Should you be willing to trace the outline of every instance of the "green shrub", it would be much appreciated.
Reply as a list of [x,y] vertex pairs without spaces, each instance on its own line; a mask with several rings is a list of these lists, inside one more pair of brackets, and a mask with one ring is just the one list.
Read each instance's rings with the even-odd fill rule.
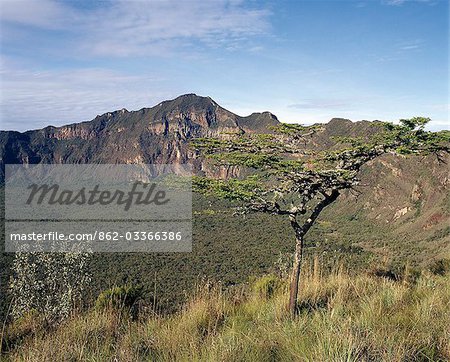
[[142,288],[128,285],[123,286],[117,286],[106,290],[101,293],[98,297],[95,304],[95,308],[98,310],[102,310],[111,308],[123,311],[134,311],[136,307],[136,304],[142,296]]

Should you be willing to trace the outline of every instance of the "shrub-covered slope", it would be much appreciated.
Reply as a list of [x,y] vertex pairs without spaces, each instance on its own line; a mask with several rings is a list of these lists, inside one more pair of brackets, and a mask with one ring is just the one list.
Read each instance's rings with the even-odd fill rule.
[[128,312],[128,307],[120,309],[115,304],[108,308],[97,308],[81,314],[77,313],[61,325],[50,330],[40,323],[37,316],[25,317],[8,326],[3,337],[3,347],[6,361],[45,361],[49,360],[94,361],[116,360],[121,361],[353,361],[448,361],[450,357],[450,277],[425,274],[418,279],[405,276],[402,280],[394,281],[365,274],[351,277],[340,269],[324,276],[317,267],[304,270],[298,315],[293,321],[286,312],[287,291],[285,280],[269,275],[238,288],[224,292],[220,285],[202,284],[179,312],[170,316],[157,316],[151,309],[142,309],[140,315],[133,317]]

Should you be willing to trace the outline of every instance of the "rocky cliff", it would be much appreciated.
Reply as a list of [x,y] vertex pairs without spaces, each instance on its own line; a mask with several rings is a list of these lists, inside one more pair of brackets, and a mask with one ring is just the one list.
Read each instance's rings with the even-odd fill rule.
[[188,140],[195,137],[207,137],[212,136],[227,137],[230,133],[261,132],[267,131],[268,127],[278,124],[277,118],[269,112],[254,113],[247,117],[240,117],[221,107],[209,97],[200,97],[193,94],[188,94],[169,101],[165,101],[153,107],[130,112],[124,109],[97,116],[92,121],[72,124],[60,127],[49,127],[22,133],[11,131],[0,131],[0,163],[2,170],[5,163],[121,163],[125,164],[142,163],[180,163],[193,162],[193,154],[187,147]]

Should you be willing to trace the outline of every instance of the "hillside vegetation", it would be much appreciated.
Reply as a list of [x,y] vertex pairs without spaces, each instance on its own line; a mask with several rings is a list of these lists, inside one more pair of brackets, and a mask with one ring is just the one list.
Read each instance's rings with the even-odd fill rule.
[[[441,163],[434,156],[405,158],[386,155],[368,165],[361,173],[361,183],[357,191],[344,194],[324,212],[305,240],[307,255],[319,254],[323,263],[332,264],[337,260],[343,260],[351,270],[357,273],[387,257],[394,273],[408,262],[415,268],[424,268],[437,260],[450,259],[450,179],[448,171],[449,155]],[[267,112],[241,117],[228,111],[209,98],[188,94],[152,107],[130,112],[123,110],[107,113],[87,122],[26,132],[0,131],[0,184],[3,179],[3,165],[10,163],[168,163],[191,163],[197,172],[204,167],[203,162],[188,147],[193,138],[217,136],[229,137],[231,133],[265,133],[273,126],[279,124],[275,116]],[[93,280],[85,294],[86,300],[92,302],[101,291],[115,285],[130,284],[142,286],[147,298],[156,293],[159,309],[172,312],[186,300],[184,291],[191,291],[194,285],[203,277],[221,282],[228,286],[243,283],[249,276],[269,273],[277,260],[292,255],[294,246],[289,223],[282,218],[263,215],[234,216],[233,205],[194,194],[193,205],[193,253],[96,253],[91,259],[89,265]],[[338,137],[359,137],[376,132],[380,122],[353,122],[343,119],[333,119],[305,141],[305,151],[334,149]],[[3,252],[4,223],[0,222],[0,321],[4,321],[9,305],[8,286],[11,274],[10,270],[13,254]],[[5,191],[0,185],[0,205]]]
[[330,273],[320,272],[317,260],[304,268],[298,315],[293,321],[286,313],[287,286],[284,278],[273,275],[266,275],[234,289],[223,289],[220,284],[202,283],[179,312],[166,316],[158,315],[151,306],[141,302],[139,312],[127,302],[122,303],[104,302],[111,293],[103,294],[95,306],[86,312],[76,313],[57,328],[47,328],[36,315],[30,315],[7,326],[2,335],[3,356],[6,361],[266,361],[449,361],[450,354],[450,275],[441,275],[443,270],[435,268],[435,275],[425,271],[419,278],[404,270],[402,279],[396,281],[367,272],[352,278],[341,266]]
[[[293,249],[289,223],[284,218],[261,214],[253,214],[245,216],[234,216],[230,203],[195,196],[194,200],[193,253],[153,253],[149,254],[127,253],[98,253],[93,255],[89,263],[92,279],[85,296],[88,301],[93,301],[101,291],[115,285],[131,284],[142,286],[147,298],[156,293],[159,311],[173,312],[186,300],[184,291],[191,291],[202,277],[220,282],[227,287],[244,282],[252,275],[260,275],[273,271],[273,265],[280,259],[285,260],[289,258]],[[371,199],[363,194],[358,201],[346,198],[326,210],[306,241],[306,255],[319,255],[324,269],[328,269],[338,261],[343,261],[350,270],[355,273],[377,264],[385,257],[388,261],[388,269],[397,274],[407,262],[415,269],[425,268],[437,260],[450,259],[449,246],[448,208],[437,201],[429,211],[430,203],[423,207],[419,215],[408,217],[413,211],[392,223],[370,217],[361,205]],[[9,303],[7,291],[13,254],[0,253],[0,322],[5,318]],[[425,229],[421,229],[421,223],[426,221],[433,210],[441,210],[444,219]],[[380,205],[375,208],[387,212]]]
[[[233,203],[197,194],[193,195],[193,247],[191,253],[95,253],[89,260],[88,266],[92,279],[84,293],[79,311],[58,327],[48,327],[35,312],[15,321],[10,320],[11,294],[9,290],[13,254],[0,252],[0,312],[2,352],[6,360],[53,361],[67,360],[110,361],[164,360],[242,361],[450,361],[449,342],[449,276],[418,273],[434,264],[436,274],[441,274],[450,258],[450,199],[449,154],[440,160],[433,156],[409,157],[386,155],[369,163],[361,171],[361,181],[356,190],[345,193],[321,215],[305,240],[305,257],[317,255],[324,272],[310,272],[302,282],[299,316],[292,321],[286,314],[287,287],[285,278],[268,274],[277,271],[276,265],[288,265],[294,247],[289,222],[277,216],[260,214],[236,216]],[[263,133],[279,121],[269,113],[255,113],[248,117],[233,115],[208,98],[187,95],[151,108],[133,112],[123,110],[102,115],[89,122],[26,132],[0,132],[0,165],[11,163],[192,163],[195,171],[216,173],[189,146],[192,139],[215,136],[227,138],[230,134]],[[376,131],[379,122],[354,122],[334,118],[305,142],[305,152],[333,149],[339,137],[360,137]],[[139,297],[137,303],[118,312],[116,303],[108,307],[108,298],[126,290]],[[231,167],[222,171],[231,177],[236,171]],[[119,287],[97,298],[101,292],[115,286]],[[0,184],[0,207],[5,192]],[[4,223],[0,223],[0,235],[4,235]],[[335,268],[342,264],[348,272]],[[253,276],[260,279],[247,282]],[[0,248],[5,244],[1,237]]]

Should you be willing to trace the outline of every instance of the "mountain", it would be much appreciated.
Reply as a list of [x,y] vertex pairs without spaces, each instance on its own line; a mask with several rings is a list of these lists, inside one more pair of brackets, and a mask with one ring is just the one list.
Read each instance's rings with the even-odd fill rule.
[[[449,155],[443,164],[431,155],[423,158],[386,155],[373,161],[362,170],[359,194],[350,192],[344,194],[322,214],[306,240],[306,257],[318,254],[325,265],[343,259],[349,267],[354,269],[380,265],[383,259],[394,265],[404,265],[406,260],[413,266],[425,267],[436,260],[450,258],[450,192]],[[152,107],[135,111],[119,110],[98,116],[91,121],[24,132],[0,131],[0,170],[6,163],[158,163],[191,162],[197,171],[203,167],[201,160],[187,147],[189,140],[195,137],[217,136],[227,138],[230,133],[267,132],[280,122],[272,113],[266,112],[241,117],[221,107],[210,98],[187,94]],[[227,286],[248,280],[248,275],[267,273],[282,256],[292,253],[292,236],[288,221],[283,218],[262,214],[249,215],[244,219],[233,215],[228,203],[194,196],[194,198],[193,252],[185,254],[96,254],[91,266],[93,278],[91,296],[112,285],[131,283],[142,284],[150,294],[156,285],[161,303],[173,308],[174,302],[183,298],[182,290],[190,290],[200,276],[220,280]],[[334,147],[336,136],[362,136],[379,130],[379,122],[354,122],[336,117],[326,124],[305,143],[305,148],[328,149]],[[6,290],[11,256],[3,253],[0,257],[0,294]],[[0,314],[9,304],[0,297]]]
[[[221,107],[209,97],[201,97],[194,94],[186,94],[172,100],[162,102],[153,107],[131,112],[123,109],[97,116],[91,121],[71,124],[60,127],[49,126],[42,129],[24,132],[0,131],[0,166],[9,163],[115,163],[131,164],[136,163],[184,163],[193,161],[193,154],[187,148],[188,140],[195,137],[225,136],[230,133],[257,132],[267,131],[268,127],[280,123],[270,112],[254,113],[247,117],[240,117]],[[1,174],[0,179],[5,175]]]

